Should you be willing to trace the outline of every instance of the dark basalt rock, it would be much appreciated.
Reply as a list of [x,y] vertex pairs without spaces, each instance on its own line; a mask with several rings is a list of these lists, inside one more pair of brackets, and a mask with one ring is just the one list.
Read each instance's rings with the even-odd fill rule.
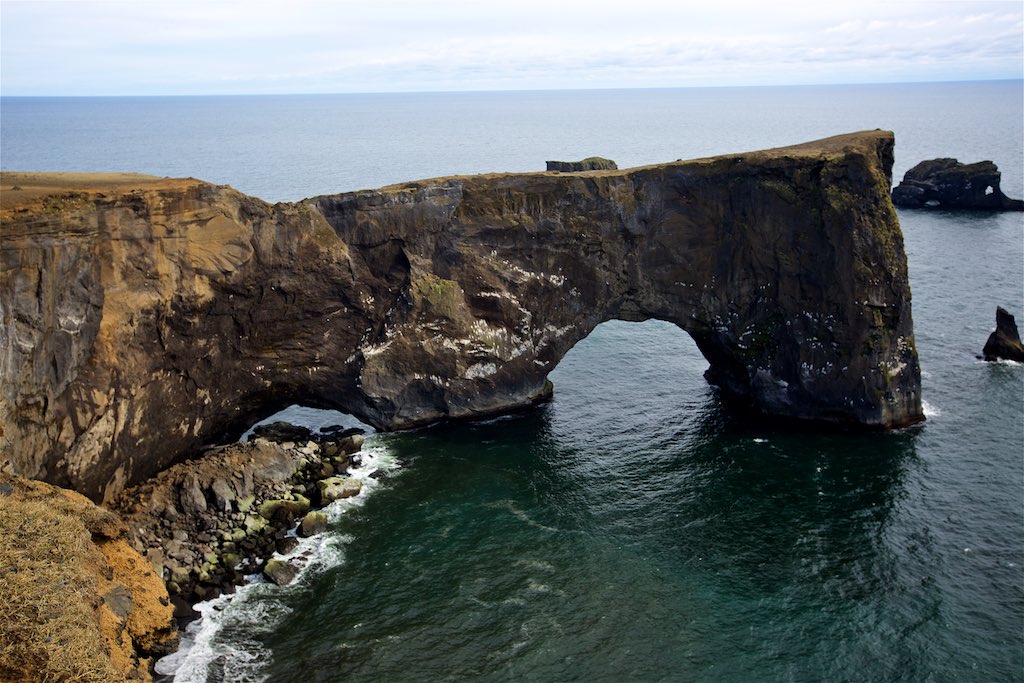
[[278,443],[291,442],[308,441],[312,435],[312,431],[308,428],[284,422],[275,422],[269,424],[256,426],[250,436],[250,440],[257,438],[263,438]]
[[609,159],[598,157],[589,157],[580,161],[573,162],[555,161],[546,161],[546,171],[569,172],[580,172],[598,170],[617,170],[618,168],[615,162]]
[[1024,202],[1008,198],[1000,189],[1001,175],[993,161],[985,161],[965,165],[952,158],[941,158],[921,162],[908,171],[900,185],[892,191],[892,199],[896,206],[911,208],[933,207],[944,208],[1024,211]]
[[997,307],[996,314],[996,328],[990,335],[983,349],[983,356],[985,361],[994,361],[1002,359],[1024,362],[1024,345],[1021,341],[1014,316],[1001,307]]
[[[68,485],[103,500],[211,444],[234,440],[252,424],[293,403],[342,410],[384,430],[409,428],[443,419],[480,417],[528,407],[552,395],[548,375],[571,348],[605,320],[672,321],[693,337],[723,392],[768,415],[869,428],[895,428],[923,420],[904,243],[889,193],[893,134],[874,130],[786,148],[598,173],[494,174],[433,179],[273,206],[231,190],[194,180],[155,179],[138,188],[54,195],[43,203],[4,207],[0,269],[0,378],[0,468]],[[231,503],[221,490],[208,499],[198,490],[186,497],[197,508]]]

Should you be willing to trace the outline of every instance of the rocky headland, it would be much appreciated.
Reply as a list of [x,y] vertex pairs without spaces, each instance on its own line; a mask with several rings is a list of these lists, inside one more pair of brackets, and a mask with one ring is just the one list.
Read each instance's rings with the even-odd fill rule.
[[910,208],[978,209],[986,210],[1017,211],[1024,210],[1024,201],[1007,197],[1000,188],[1001,174],[995,164],[989,160],[965,165],[954,158],[939,158],[921,162],[906,172],[902,182],[891,192],[895,206]]
[[[873,130],[785,148],[637,168],[440,178],[274,205],[198,180],[126,175],[3,173],[0,177],[0,519],[9,548],[0,560],[0,595],[29,620],[8,624],[0,650],[0,673],[18,681],[42,678],[27,662],[66,662],[51,652],[55,643],[69,653],[96,652],[80,681],[148,677],[148,661],[174,644],[173,614],[188,618],[192,602],[228,591],[251,571],[285,584],[301,569],[302,557],[267,558],[326,528],[325,504],[359,493],[360,434],[335,430],[316,433],[284,425],[261,428],[249,442],[235,442],[250,425],[293,403],[339,409],[382,429],[408,428],[444,419],[473,418],[527,407],[552,395],[547,375],[571,347],[604,320],[667,319],[690,334],[710,364],[708,376],[729,397],[769,416],[868,428],[894,428],[923,420],[903,238],[889,194],[893,146],[892,133]],[[53,619],[75,620],[86,629],[61,641],[42,628]],[[107,506],[103,509],[72,492],[22,477],[63,485]],[[39,643],[37,650],[12,648],[8,642]]]
[[275,205],[194,179],[4,173],[2,179],[0,373],[3,377],[0,422],[3,470],[72,488],[105,502],[212,444],[233,441],[250,425],[292,403],[340,409],[382,429],[410,428],[443,419],[484,416],[530,405],[551,395],[547,375],[571,347],[606,319],[672,321],[692,336],[711,366],[708,375],[729,396],[769,415],[871,428],[895,428],[923,419],[903,238],[889,195],[893,136],[875,130],[784,148],[614,171],[508,174],[441,178]]

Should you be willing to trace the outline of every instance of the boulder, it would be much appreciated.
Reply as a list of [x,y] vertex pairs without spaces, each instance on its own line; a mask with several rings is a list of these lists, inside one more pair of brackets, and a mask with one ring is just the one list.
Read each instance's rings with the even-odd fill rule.
[[963,164],[951,157],[923,161],[907,171],[902,182],[892,192],[892,199],[895,205],[907,208],[939,208],[1005,210],[1019,211],[1024,209],[1024,202],[1008,198],[1000,189],[1001,175],[996,165],[991,161]]
[[356,434],[341,439],[337,444],[340,452],[348,455],[360,451],[364,443],[364,436]]
[[327,530],[328,522],[327,514],[319,511],[311,511],[305,515],[299,527],[298,532],[301,537],[308,537],[322,533]]
[[1021,341],[1014,316],[1001,307],[997,307],[996,314],[996,328],[990,335],[983,349],[983,356],[985,361],[993,361],[1003,359],[1024,362],[1024,345]]
[[362,485],[360,480],[346,477],[332,477],[318,482],[322,504],[325,505],[336,500],[352,497],[357,495],[361,492]]
[[216,509],[226,512],[231,511],[231,504],[235,499],[235,494],[230,484],[223,478],[215,478],[210,485],[209,489],[213,497]]
[[263,571],[263,576],[278,585],[286,585],[292,582],[298,573],[298,568],[285,561],[276,559],[271,559],[266,564]]
[[285,555],[293,551],[298,545],[298,539],[292,536],[286,536],[276,540],[274,546],[275,551],[280,554]]
[[268,521],[279,520],[292,520],[305,514],[310,508],[309,501],[301,497],[297,500],[277,499],[272,499],[265,502],[259,506],[259,515]]

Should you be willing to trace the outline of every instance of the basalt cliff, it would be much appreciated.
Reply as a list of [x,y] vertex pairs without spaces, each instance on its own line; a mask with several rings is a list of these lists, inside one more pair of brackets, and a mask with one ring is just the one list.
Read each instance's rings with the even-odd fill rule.
[[877,428],[899,427],[923,419],[905,253],[890,195],[893,135],[874,130],[791,147],[629,169],[568,173],[500,174],[441,178],[275,205],[199,180],[106,175],[4,174],[2,202],[0,368],[0,466],[13,473],[58,483],[101,501],[213,443],[235,438],[251,423],[293,403],[340,409],[383,429],[409,428],[442,419],[491,415],[544,400],[552,390],[546,377],[570,348],[606,319],[671,321],[690,334],[710,364],[708,377],[726,393],[769,415]]

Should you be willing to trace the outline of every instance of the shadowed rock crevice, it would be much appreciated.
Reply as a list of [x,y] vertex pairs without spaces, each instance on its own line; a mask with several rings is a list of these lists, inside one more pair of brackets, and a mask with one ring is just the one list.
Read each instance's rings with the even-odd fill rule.
[[689,332],[711,365],[709,376],[727,392],[766,414],[878,428],[898,427],[923,419],[903,242],[889,193],[893,138],[878,130],[768,151],[614,171],[480,175],[429,180],[272,206],[225,188],[194,181],[150,180],[5,204],[3,260],[3,424],[8,469],[74,486],[96,498],[106,497],[219,439],[233,438],[249,425],[291,403],[340,409],[383,429],[408,428],[442,419],[482,416],[530,405],[551,394],[547,375],[571,347],[606,320],[666,320]]

